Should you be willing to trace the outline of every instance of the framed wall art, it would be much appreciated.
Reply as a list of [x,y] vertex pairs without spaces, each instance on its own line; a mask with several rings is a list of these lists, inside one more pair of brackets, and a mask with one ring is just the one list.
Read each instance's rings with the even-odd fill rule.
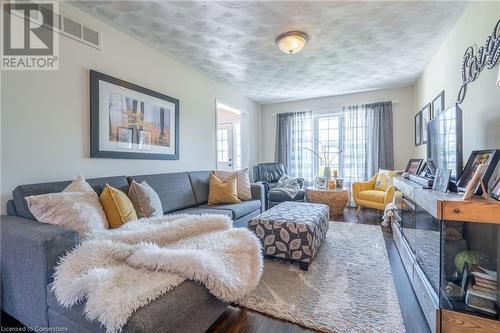
[[422,144],[422,113],[420,112],[416,114],[415,119],[415,146],[418,146]]
[[179,100],[152,90],[121,80],[99,72],[90,70],[90,89],[91,147],[90,156],[97,158],[150,159],[179,160]]
[[432,104],[432,111],[433,117],[434,117],[439,114],[446,109],[445,108],[444,89],[440,94],[433,99]]
[[421,111],[421,126],[422,128],[421,133],[422,144],[426,144],[427,142],[427,124],[432,118],[432,112],[431,103],[426,104]]

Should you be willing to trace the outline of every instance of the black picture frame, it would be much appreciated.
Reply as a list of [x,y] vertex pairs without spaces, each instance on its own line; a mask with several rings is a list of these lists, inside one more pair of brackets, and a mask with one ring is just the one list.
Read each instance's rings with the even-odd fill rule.
[[452,170],[450,169],[441,169],[437,168],[436,173],[433,183],[433,187],[432,188],[433,190],[445,193],[447,192],[448,187],[451,177]]
[[426,144],[427,142],[427,123],[433,118],[432,115],[432,110],[431,103],[427,103],[421,110],[421,132],[422,144]]
[[439,114],[445,110],[445,93],[444,89],[441,93],[434,98],[431,104],[432,108],[432,116],[434,117]]
[[[97,158],[134,159],[161,160],[179,160],[179,109],[180,101],[177,99],[132,83],[122,80],[94,70],[90,70],[90,158]],[[167,102],[174,105],[174,119],[173,123],[175,127],[173,150],[173,153],[162,153],[130,151],[131,152],[107,150],[101,149],[100,144],[100,113],[105,111],[100,109],[100,87],[99,89],[100,82],[105,82],[117,86]]]
[[[458,190],[464,193],[467,187],[468,183],[474,174],[481,160],[487,155],[489,156],[488,161],[488,166],[486,171],[481,179],[481,181],[487,190],[490,178],[495,170],[499,161],[500,157],[500,149],[489,149],[487,150],[477,150],[472,152],[463,171],[458,179],[457,184]],[[473,194],[478,196],[482,195],[482,189],[479,183]]]
[[420,112],[415,115],[414,129],[415,131],[415,146],[418,146],[422,144],[422,113]]
[[[410,159],[407,164],[405,171],[406,172],[413,175],[418,175],[419,172],[423,162],[423,159]],[[414,172],[410,172],[410,167],[413,171],[414,169]]]
[[500,200],[500,174],[499,174],[496,180],[491,189],[490,194],[491,197],[497,200]]

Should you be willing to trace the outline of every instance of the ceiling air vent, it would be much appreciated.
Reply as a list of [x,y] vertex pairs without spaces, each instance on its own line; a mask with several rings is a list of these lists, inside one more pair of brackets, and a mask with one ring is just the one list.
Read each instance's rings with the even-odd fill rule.
[[99,32],[73,19],[61,14],[61,25],[60,32],[64,35],[71,38],[96,48],[101,49],[101,37]]

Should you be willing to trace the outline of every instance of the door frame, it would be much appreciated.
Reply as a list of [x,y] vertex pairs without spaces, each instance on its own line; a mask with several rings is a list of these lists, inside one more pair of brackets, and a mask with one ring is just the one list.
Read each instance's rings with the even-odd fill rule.
[[[249,120],[249,113],[246,111],[216,98],[214,106],[215,121],[214,126],[214,137],[213,142],[215,143],[214,150],[214,170],[217,170],[217,131],[219,123],[218,120],[218,106],[221,105],[225,107],[230,111],[240,114],[240,136],[241,140],[240,144],[242,163],[241,167],[244,168],[243,161],[243,121],[244,115],[248,120],[248,124],[245,125],[250,127]],[[249,163],[249,156],[246,156],[246,160],[245,162]],[[249,154],[246,147],[245,152]]]

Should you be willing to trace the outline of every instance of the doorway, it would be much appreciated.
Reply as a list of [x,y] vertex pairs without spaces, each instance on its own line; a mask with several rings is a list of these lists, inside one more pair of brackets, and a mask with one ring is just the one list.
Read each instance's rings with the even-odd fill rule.
[[242,127],[245,127],[247,117],[243,112],[227,105],[218,102],[216,106],[217,132],[216,137],[216,166],[218,170],[225,170],[230,171],[242,169],[246,162],[245,154],[246,149],[242,143]]

